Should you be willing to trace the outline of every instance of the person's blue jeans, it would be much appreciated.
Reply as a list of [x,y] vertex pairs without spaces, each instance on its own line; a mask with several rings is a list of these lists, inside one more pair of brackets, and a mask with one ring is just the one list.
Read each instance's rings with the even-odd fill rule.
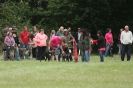
[[106,47],[105,56],[106,58],[109,54],[109,52],[111,56],[112,54],[112,49],[111,51],[112,44],[108,44],[107,42]]
[[19,49],[17,46],[15,49],[15,58],[16,60],[20,60]]
[[99,50],[100,60],[100,62],[104,62],[104,51]]
[[21,48],[25,48],[28,49],[29,48],[28,44],[22,44],[21,42],[20,46]]
[[90,59],[90,54],[88,50],[83,51],[81,52],[82,58],[82,62],[88,62]]
[[28,49],[29,51],[29,45],[27,44],[21,44],[23,43],[20,44],[21,52],[20,57],[23,59],[27,58],[26,57],[25,53]]

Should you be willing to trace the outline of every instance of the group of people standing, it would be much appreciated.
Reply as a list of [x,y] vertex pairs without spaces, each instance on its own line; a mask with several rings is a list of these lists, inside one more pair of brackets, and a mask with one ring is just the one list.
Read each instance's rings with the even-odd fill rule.
[[[67,62],[73,61],[77,62],[79,58],[80,55],[81,57],[82,62],[89,62],[91,57],[92,45],[94,45],[98,46],[98,49],[101,63],[102,62],[104,62],[104,57],[107,57],[110,53],[111,57],[113,55],[112,51],[114,42],[113,40],[113,36],[111,28],[108,28],[106,33],[105,36],[103,35],[101,31],[97,31],[97,39],[92,39],[91,37],[91,33],[84,31],[80,28],[78,28],[78,32],[76,32],[72,33],[72,31],[70,27],[66,29],[62,26],[61,26],[57,32],[54,30],[52,30],[49,36],[45,33],[44,29],[34,26],[32,32],[29,32],[29,30],[27,26],[24,26],[23,30],[22,31],[18,36],[17,33],[12,27],[6,28],[4,39],[3,50],[4,61],[5,60],[15,60],[28,59],[31,55],[33,59],[34,58],[36,58],[38,60],[47,60],[49,61],[53,59],[59,61],[69,61]],[[125,26],[122,30],[121,28],[121,32],[119,36],[119,52],[121,56],[121,60],[124,61],[125,55],[126,53],[127,55],[127,60],[130,61],[131,57],[131,47],[133,40],[132,32],[130,31],[129,30],[129,26]]]

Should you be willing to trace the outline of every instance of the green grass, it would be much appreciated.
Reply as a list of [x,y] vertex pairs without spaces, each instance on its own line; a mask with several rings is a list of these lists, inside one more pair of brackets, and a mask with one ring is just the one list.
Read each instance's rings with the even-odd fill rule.
[[17,61],[0,61],[0,88],[133,88],[133,61],[129,62],[125,61],[126,62],[121,62],[119,57],[117,56],[116,56],[113,58],[106,58],[105,62],[104,63],[100,63],[99,61],[99,57],[95,56],[92,56],[91,59],[92,60],[88,63],[84,63],[80,62],[78,63],[70,62],[72,63],[64,62],[40,62],[35,60],[31,60]]

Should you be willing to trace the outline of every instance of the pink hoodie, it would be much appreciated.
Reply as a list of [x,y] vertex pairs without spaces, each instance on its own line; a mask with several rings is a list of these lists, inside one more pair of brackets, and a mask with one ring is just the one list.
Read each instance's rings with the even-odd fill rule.
[[35,36],[34,40],[35,42],[36,47],[37,46],[47,46],[47,39],[48,39],[47,35],[39,33]]
[[57,36],[52,36],[52,38],[50,40],[50,46],[53,47],[58,47],[56,46],[61,45],[61,37]]
[[110,32],[106,33],[105,37],[106,43],[111,44],[113,43],[113,37],[112,33],[108,33]]

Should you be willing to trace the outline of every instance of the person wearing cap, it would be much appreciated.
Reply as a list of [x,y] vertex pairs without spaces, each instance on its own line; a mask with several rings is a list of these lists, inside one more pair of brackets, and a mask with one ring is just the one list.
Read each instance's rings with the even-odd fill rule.
[[64,61],[66,59],[68,61],[73,61],[72,57],[73,49],[73,36],[70,34],[69,33],[67,29],[64,29],[64,36],[63,40],[64,44],[64,49],[65,55],[63,59]]
[[122,31],[120,38],[120,39],[122,46],[121,56],[121,60],[124,61],[125,55],[126,53],[127,55],[127,61],[130,61],[131,57],[131,46],[133,42],[133,36],[131,31],[129,31],[129,26],[126,25],[124,31]]

